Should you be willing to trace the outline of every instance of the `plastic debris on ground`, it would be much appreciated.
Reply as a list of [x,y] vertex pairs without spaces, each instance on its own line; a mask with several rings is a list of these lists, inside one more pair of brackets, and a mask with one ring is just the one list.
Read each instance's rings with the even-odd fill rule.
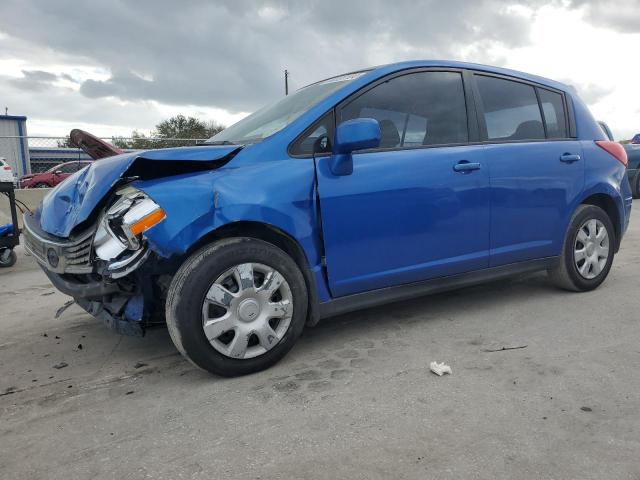
[[441,376],[445,374],[452,374],[452,371],[450,366],[445,364],[446,363],[439,363],[435,361],[434,361],[430,363],[430,371],[439,376]]

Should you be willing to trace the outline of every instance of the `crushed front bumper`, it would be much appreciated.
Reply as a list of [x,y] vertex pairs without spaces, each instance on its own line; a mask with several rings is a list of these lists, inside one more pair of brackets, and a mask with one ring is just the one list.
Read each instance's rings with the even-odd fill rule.
[[[54,286],[63,293],[74,298],[75,302],[93,316],[101,320],[111,329],[122,335],[143,335],[151,313],[150,301],[155,297],[150,281],[140,280],[151,271],[130,273],[143,266],[150,256],[148,250],[138,257],[134,264],[128,264],[126,274],[113,277],[108,269],[92,258],[93,229],[68,239],[53,237],[40,229],[37,217],[30,215],[24,215],[24,232],[25,248],[36,260]],[[151,299],[145,303],[145,297]]]
[[47,234],[38,228],[36,216],[25,214],[23,218],[24,224],[23,232],[25,249],[32,255],[41,266],[52,272],[58,273],[79,274],[91,273],[93,269],[90,260],[93,231],[88,230],[70,239],[59,239]]

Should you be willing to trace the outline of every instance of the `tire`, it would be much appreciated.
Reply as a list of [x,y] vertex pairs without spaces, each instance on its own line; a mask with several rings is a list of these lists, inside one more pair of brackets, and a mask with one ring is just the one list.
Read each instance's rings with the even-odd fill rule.
[[[166,319],[170,335],[178,350],[197,367],[221,376],[239,376],[263,370],[275,364],[290,350],[303,331],[307,314],[307,290],[303,276],[295,262],[284,252],[271,244],[260,240],[247,238],[232,238],[218,241],[206,246],[192,254],[179,269],[172,281],[167,296]],[[218,319],[209,320],[210,308],[218,309],[225,308],[209,302],[212,297],[211,291],[222,284],[220,278],[225,276],[227,283],[240,271],[233,267],[251,264],[251,286],[243,280],[223,290],[227,294],[232,291],[232,286],[246,289],[232,294],[233,298],[225,296],[224,301],[238,302],[245,291],[250,296],[228,308],[222,318],[232,316],[236,326],[236,330],[225,332],[209,341],[204,326]],[[253,305],[248,305],[253,299],[251,292],[255,292],[257,301],[270,302],[274,299],[257,298],[258,292],[268,283],[266,273],[261,287],[255,281],[258,268],[276,271],[284,280],[274,292],[281,296],[280,305],[287,296],[286,308],[281,309],[284,319],[274,319],[278,323],[273,332],[286,328],[276,336],[268,335],[269,344],[265,348],[264,322],[272,322],[264,302],[259,304],[255,314],[242,310],[243,304],[250,310]],[[232,358],[236,334],[240,343],[245,337],[245,358]],[[233,335],[228,344],[223,343],[227,335]],[[247,319],[245,315],[257,315],[254,320]],[[253,331],[254,327],[260,329],[261,335]],[[266,348],[264,353],[254,354]],[[257,325],[261,318],[263,324]],[[273,339],[279,340],[273,345]]]
[[[551,281],[558,287],[566,290],[578,292],[590,291],[598,287],[606,278],[610,270],[613,260],[616,240],[613,225],[609,217],[604,210],[596,206],[590,205],[580,205],[574,213],[571,220],[566,234],[562,251],[558,265],[553,269],[548,271]],[[587,223],[594,220],[598,228],[603,227],[606,231],[608,242],[597,245],[607,251],[606,261],[600,258],[595,246],[591,251],[590,259],[596,258],[597,267],[589,259],[575,260],[581,256],[576,255],[578,249],[589,254],[588,245],[581,243],[578,237],[580,234],[584,237],[589,230]],[[580,272],[579,267],[587,271],[587,276]],[[584,233],[580,233],[584,226]],[[586,264],[591,262],[591,266]]]
[[17,260],[17,256],[14,250],[10,250],[7,253],[4,248],[0,253],[0,268],[6,268],[11,267],[15,264]]

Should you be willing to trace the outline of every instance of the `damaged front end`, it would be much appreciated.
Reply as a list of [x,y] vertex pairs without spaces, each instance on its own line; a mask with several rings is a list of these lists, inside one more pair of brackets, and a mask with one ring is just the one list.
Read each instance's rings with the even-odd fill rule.
[[73,297],[77,304],[118,333],[126,335],[143,335],[146,327],[163,321],[163,300],[174,267],[171,261],[157,256],[149,248],[143,235],[145,231],[163,221],[166,216],[163,210],[143,192],[128,186],[117,191],[109,207],[104,209],[94,227],[65,239],[56,238],[39,229],[38,215],[25,217],[24,237],[26,250],[34,256],[54,285],[62,292]]
[[96,262],[97,272],[106,278],[115,279],[126,276],[146,260],[151,252],[145,246],[141,237],[145,231],[163,221],[166,217],[165,211],[144,193],[136,188],[129,186],[116,192],[116,200],[99,219],[93,242]]
[[[159,251],[145,235],[155,227],[162,227],[167,221],[167,212],[137,185],[145,184],[145,180],[202,173],[218,168],[230,160],[238,149],[238,146],[224,149],[212,147],[207,148],[177,149],[122,155],[100,160],[71,177],[50,192],[37,212],[24,215],[24,230],[25,248],[36,259],[55,287],[73,298],[78,305],[120,334],[131,335],[143,335],[146,328],[155,324],[164,324],[164,301],[172,277],[181,262],[180,252]],[[199,198],[209,209],[214,202]]]

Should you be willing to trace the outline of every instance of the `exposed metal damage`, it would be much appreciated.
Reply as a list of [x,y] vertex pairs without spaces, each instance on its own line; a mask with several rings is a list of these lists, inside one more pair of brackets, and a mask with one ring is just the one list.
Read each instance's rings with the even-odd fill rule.
[[[26,249],[36,258],[51,281],[59,290],[73,297],[78,305],[119,334],[142,336],[151,325],[164,323],[164,300],[171,277],[178,267],[181,252],[159,247],[161,242],[148,240],[146,231],[166,221],[167,213],[141,189],[152,180],[213,170],[227,163],[242,147],[235,146],[219,148],[214,147],[166,150],[157,152],[144,152],[101,159],[75,175],[45,198],[41,210],[25,218]],[[168,221],[163,231],[166,236],[176,235],[180,225]],[[213,208],[213,191],[211,195],[210,208]],[[172,159],[172,154],[181,159]]]

